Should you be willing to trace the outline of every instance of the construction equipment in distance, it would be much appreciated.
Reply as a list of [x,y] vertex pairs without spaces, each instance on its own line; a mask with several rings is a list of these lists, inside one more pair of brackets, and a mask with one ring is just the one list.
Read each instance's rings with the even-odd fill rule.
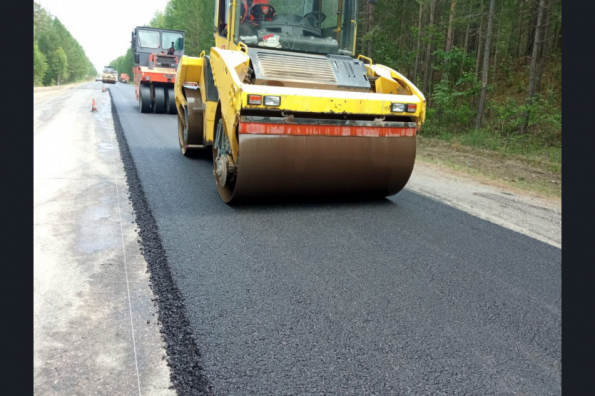
[[425,121],[426,103],[424,95],[403,75],[389,67],[373,63],[372,59],[361,55],[355,57],[358,0],[277,0],[271,4],[255,0],[251,7],[239,0],[216,0],[215,23],[215,47],[197,57],[182,56],[177,73],[175,88],[180,149],[185,156],[193,149],[212,147],[214,176],[220,197],[226,204],[245,199],[279,197],[384,197],[396,194],[406,185],[412,172],[416,153],[416,136]]
[[174,94],[174,85],[179,58],[184,54],[184,31],[161,29],[140,26],[135,28],[132,34],[131,46],[135,61],[133,69],[136,96],[139,104],[139,112],[144,113],[150,112],[176,114]]
[[130,78],[129,77],[127,73],[122,73],[121,72],[119,81],[122,83],[128,83]]
[[109,66],[105,66],[102,73],[102,82],[105,83],[110,83],[114,84],[116,83],[118,78],[117,73],[117,72],[113,67]]

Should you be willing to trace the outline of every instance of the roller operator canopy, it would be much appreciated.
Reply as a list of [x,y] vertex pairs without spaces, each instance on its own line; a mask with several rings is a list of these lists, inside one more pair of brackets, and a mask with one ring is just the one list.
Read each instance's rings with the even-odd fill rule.
[[234,42],[242,42],[248,46],[281,50],[325,54],[354,55],[354,45],[356,36],[357,20],[357,0],[242,0],[237,2],[234,18]]
[[138,43],[141,48],[164,49],[169,49],[173,41],[175,50],[182,50],[184,46],[184,38],[183,34],[175,32],[162,31],[143,29],[138,29]]

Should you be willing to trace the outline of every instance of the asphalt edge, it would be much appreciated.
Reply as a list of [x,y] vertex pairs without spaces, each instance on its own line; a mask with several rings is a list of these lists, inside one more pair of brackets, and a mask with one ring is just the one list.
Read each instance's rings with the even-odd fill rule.
[[161,326],[160,331],[164,341],[167,354],[167,363],[170,369],[170,379],[178,395],[214,395],[201,363],[202,355],[192,336],[190,328],[190,323],[186,316],[183,297],[172,278],[165,250],[158,233],[158,227],[146,198],[138,173],[119,119],[118,112],[109,89],[112,114],[115,132],[124,169],[129,193],[129,199],[132,205],[140,239],[140,245],[141,253],[147,262],[150,284],[152,290],[156,297],[153,302],[157,306],[158,318]]

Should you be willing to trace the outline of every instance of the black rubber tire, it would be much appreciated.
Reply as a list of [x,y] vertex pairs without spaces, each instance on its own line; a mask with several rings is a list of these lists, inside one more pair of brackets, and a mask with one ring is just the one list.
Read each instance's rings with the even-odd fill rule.
[[[221,186],[219,179],[217,175],[217,163],[216,159],[218,154],[218,151],[216,143],[217,136],[216,135],[220,127],[218,126],[214,137],[215,141],[212,146],[213,166],[213,173],[218,191],[221,198],[225,203],[231,205],[235,189],[235,181],[231,182],[227,182],[225,186]],[[219,124],[223,124],[223,120],[221,117],[219,120]]]
[[139,90],[139,111],[142,113],[146,113],[150,112],[151,108],[150,86],[146,85],[140,85]]
[[169,114],[177,114],[175,98],[175,93],[173,88],[167,88],[166,93],[166,112]]
[[158,86],[154,86],[153,90],[154,92],[154,99],[153,109],[154,113],[164,113],[166,112],[165,103],[165,92],[164,87]]

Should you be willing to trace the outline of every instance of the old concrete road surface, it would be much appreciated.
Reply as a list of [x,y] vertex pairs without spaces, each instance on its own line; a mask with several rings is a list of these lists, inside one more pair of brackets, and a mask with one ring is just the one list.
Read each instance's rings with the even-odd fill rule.
[[[94,82],[62,87],[35,89],[34,94],[34,395],[173,395],[161,337],[145,262],[140,253],[137,233],[115,135],[109,93],[101,91],[101,83]],[[97,112],[91,112],[93,98],[97,106]]]
[[[146,202],[136,217],[148,238],[145,257],[166,266],[176,291],[159,294],[160,305],[176,297],[183,303],[159,315],[178,318],[164,322],[175,385],[179,394],[254,395],[518,395],[559,395],[561,391],[561,248],[546,235],[537,239],[407,189],[392,198],[369,202],[266,203],[238,206],[226,206],[218,197],[212,172],[212,159],[208,153],[186,159],[178,150],[176,116],[139,114],[131,86],[109,87],[126,147],[122,152],[130,177],[133,200]],[[190,333],[196,350],[176,341]]]

